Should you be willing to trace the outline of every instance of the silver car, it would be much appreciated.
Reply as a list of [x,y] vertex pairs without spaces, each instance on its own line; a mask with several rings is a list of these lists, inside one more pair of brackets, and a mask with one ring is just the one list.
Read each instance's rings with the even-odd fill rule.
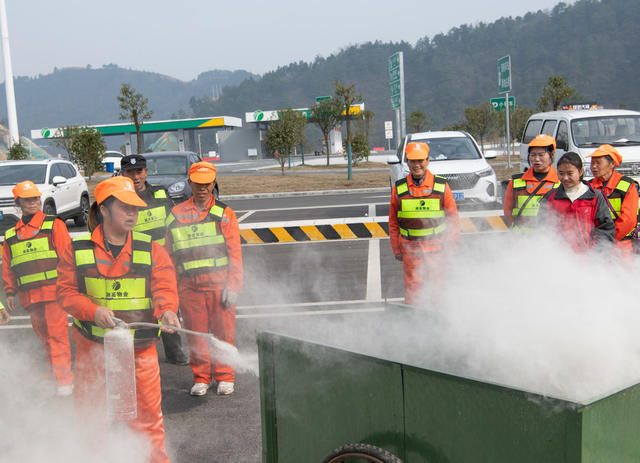
[[497,179],[495,173],[483,155],[481,150],[472,136],[464,131],[435,131],[410,134],[406,136],[397,151],[396,156],[390,156],[387,162],[390,166],[390,183],[392,187],[399,180],[409,175],[409,170],[405,155],[405,145],[410,142],[425,142],[430,148],[428,169],[433,173],[446,178],[456,201],[471,204],[491,204],[497,201]]

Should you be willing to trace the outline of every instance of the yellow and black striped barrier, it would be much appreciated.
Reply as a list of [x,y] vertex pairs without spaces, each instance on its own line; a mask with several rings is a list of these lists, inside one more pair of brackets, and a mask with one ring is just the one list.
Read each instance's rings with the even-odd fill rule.
[[[258,228],[245,228],[240,230],[242,244],[255,244],[336,240],[347,239],[372,238],[388,238],[388,222],[360,222],[357,223],[291,226]],[[507,231],[508,227],[501,216],[486,216],[484,217],[468,217],[460,218],[461,233],[465,234],[499,232]]]

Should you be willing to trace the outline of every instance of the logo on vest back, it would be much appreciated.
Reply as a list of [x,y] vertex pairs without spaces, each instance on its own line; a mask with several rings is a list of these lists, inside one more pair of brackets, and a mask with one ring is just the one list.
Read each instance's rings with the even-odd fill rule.
[[421,200],[419,204],[421,205],[419,206],[424,206],[425,205],[425,201],[423,200]]
[[147,216],[151,216],[152,214],[151,210],[147,210]]
[[112,284],[112,290],[116,291],[120,289],[121,287],[121,286],[120,282],[116,281]]
[[195,232],[199,229],[198,228],[196,225],[193,225],[191,228],[192,231]]
[[27,242],[26,245],[27,248],[31,248],[32,247],[32,243],[31,242]]

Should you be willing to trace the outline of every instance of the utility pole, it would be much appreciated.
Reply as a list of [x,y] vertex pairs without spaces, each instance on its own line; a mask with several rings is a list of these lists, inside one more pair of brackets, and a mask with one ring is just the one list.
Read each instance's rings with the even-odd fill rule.
[[10,52],[8,30],[5,0],[0,0],[0,28],[1,32],[3,57],[5,76],[5,87],[9,128],[10,138],[10,146],[20,142],[14,89],[12,68]]

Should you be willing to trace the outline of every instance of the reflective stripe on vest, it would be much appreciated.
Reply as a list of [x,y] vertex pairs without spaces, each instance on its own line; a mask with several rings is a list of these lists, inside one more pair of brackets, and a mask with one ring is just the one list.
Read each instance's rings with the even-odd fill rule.
[[[107,277],[99,272],[94,245],[89,233],[73,239],[74,253],[78,275],[78,284],[80,292],[87,295],[92,302],[110,309],[115,312],[116,317],[128,322],[140,321],[156,323],[151,293],[151,237],[143,233],[132,232],[132,257],[128,272],[118,277]],[[103,342],[103,337],[107,330],[99,327],[92,322],[74,319],[74,323],[87,338],[97,342]],[[133,329],[133,334],[137,346],[141,346],[149,343],[159,335],[160,331],[155,329]]]
[[[606,196],[615,212],[611,211],[611,208],[608,208],[614,221],[616,220],[616,215],[620,215],[623,200],[632,184],[633,179],[622,176],[610,195]],[[635,227],[626,235],[621,239],[627,239],[631,238],[635,231]],[[640,217],[640,204],[639,209],[636,215],[637,218]]]
[[[137,224],[133,228],[134,231],[141,232],[150,235],[154,241],[164,246],[166,230],[166,221],[168,213],[168,208],[166,204],[155,202],[150,202],[147,208],[139,210]],[[164,188],[156,186],[151,186],[154,188],[153,195],[154,200],[166,200],[167,196]]]
[[428,196],[413,196],[406,178],[396,183],[396,190],[398,197],[398,205],[397,216],[400,235],[409,240],[424,240],[436,238],[446,230],[447,226],[445,221],[446,215],[443,207],[444,203],[444,194],[446,187],[446,179],[435,175],[433,189],[428,192]]
[[173,212],[167,220],[172,252],[174,256],[178,273],[199,273],[218,270],[228,265],[226,242],[220,226],[224,211],[224,207],[214,203],[204,219],[198,222],[184,223],[178,221],[176,217],[185,217]]
[[[512,217],[534,217],[538,215],[541,200],[549,190],[558,188],[560,184],[559,182],[553,183],[543,180],[543,185],[534,196],[533,196],[527,192],[527,181],[522,179],[520,175],[519,177],[513,177],[512,186],[514,194],[513,199]],[[537,184],[534,184],[533,189],[537,188]],[[529,196],[532,199],[528,200]]]
[[10,265],[17,278],[17,282],[20,290],[27,290],[54,284],[57,277],[57,268],[58,256],[52,242],[52,233],[55,217],[47,216],[43,221],[42,225],[32,239],[18,239],[15,227],[6,231],[5,237],[11,253]]

